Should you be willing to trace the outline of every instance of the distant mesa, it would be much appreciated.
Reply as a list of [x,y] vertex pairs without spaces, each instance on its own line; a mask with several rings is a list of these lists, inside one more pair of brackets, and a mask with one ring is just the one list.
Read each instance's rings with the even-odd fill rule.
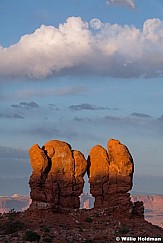
[[128,149],[125,145],[121,144],[119,140],[112,139],[108,141],[108,146],[107,150],[99,145],[94,146],[89,153],[87,160],[81,152],[76,150],[72,150],[71,146],[66,142],[55,140],[50,141],[41,148],[36,144],[31,147],[29,151],[30,158],[33,171],[29,182],[31,190],[30,194],[32,201],[31,208],[49,208],[60,208],[79,209],[80,205],[80,201],[79,197],[83,192],[84,182],[83,178],[87,170],[90,186],[90,192],[95,199],[94,208],[97,209],[106,208],[111,212],[123,212],[127,215],[137,214],[143,218],[144,212],[143,203],[132,203],[129,192],[132,189],[133,181],[134,163],[131,155]]
[[30,200],[29,196],[23,196],[16,194],[12,195],[11,197],[7,196],[1,196],[0,199],[0,213],[7,213],[12,210],[19,211],[23,211],[27,209],[28,209],[29,206],[31,202],[31,198]]

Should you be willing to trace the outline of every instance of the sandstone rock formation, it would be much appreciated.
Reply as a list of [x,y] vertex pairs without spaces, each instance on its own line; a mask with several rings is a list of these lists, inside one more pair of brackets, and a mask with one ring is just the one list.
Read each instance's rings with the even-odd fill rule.
[[124,210],[130,214],[132,210],[133,205],[130,199],[130,194],[126,192],[132,189],[132,182],[134,166],[132,157],[129,151],[126,146],[122,144],[117,140],[111,139],[108,143],[108,152],[102,147],[98,145],[92,148],[89,154],[88,158],[88,162],[89,166],[88,173],[90,185],[90,190],[91,194],[95,197],[95,201],[94,208],[107,208],[113,211],[122,211]]
[[[33,170],[30,181],[32,204],[24,213],[14,213],[6,215],[0,215],[0,242],[23,242],[27,233],[39,236],[42,242],[72,242],[76,243],[90,241],[95,243],[104,242],[112,242],[123,241],[124,238],[130,241],[143,241],[160,242],[163,235],[163,229],[148,223],[144,218],[144,207],[142,202],[136,202],[132,203],[128,192],[132,187],[132,180],[134,167],[132,158],[126,146],[122,144],[117,140],[112,139],[108,143],[108,151],[98,145],[92,148],[87,161],[79,151],[73,151],[70,145],[64,142],[54,140],[47,143],[41,148],[37,145],[33,145],[29,152],[30,153],[31,163]],[[87,169],[88,172],[91,192],[95,199],[95,206],[93,210],[72,210],[79,207],[79,197],[82,192],[84,184],[83,176]],[[86,198],[84,195],[83,206],[88,208],[92,199],[88,194]],[[52,210],[57,208],[61,210]],[[138,197],[133,200],[137,201]]]
[[83,193],[84,181],[83,176],[87,170],[90,184],[90,192],[95,199],[94,208],[106,208],[111,212],[124,212],[128,215],[136,214],[139,216],[143,216],[143,204],[139,203],[133,204],[130,199],[130,195],[128,192],[132,187],[132,183],[134,167],[132,157],[126,146],[122,144],[117,140],[111,139],[108,143],[108,151],[99,145],[94,146],[90,152],[87,161],[85,160],[84,156],[81,152],[71,149],[71,147],[68,143],[56,140],[49,141],[41,148],[36,144],[32,146],[29,151],[33,172],[30,178],[30,183],[32,204],[31,207],[43,207],[80,208],[80,201],[79,196]]
[[132,213],[134,215],[136,215],[140,217],[144,217],[144,206],[142,201],[136,201],[135,203],[134,201]]
[[33,172],[30,178],[31,196],[32,201],[32,205],[42,203],[46,203],[40,205],[50,205],[55,207],[60,206],[66,208],[79,208],[80,204],[79,196],[80,196],[83,190],[84,185],[84,181],[83,177],[87,168],[87,162],[81,152],[72,150],[70,145],[61,141],[53,140],[45,144],[41,149],[38,145],[33,145],[29,151]]
[[[134,204],[134,206],[137,201],[141,201],[143,202],[144,210],[145,219],[153,224],[157,225],[163,228],[163,195],[159,195],[155,194],[156,195],[150,194],[152,195],[133,195],[132,194],[131,199]],[[139,213],[140,215],[141,210],[140,206],[139,209]],[[137,213],[138,215],[138,212]]]

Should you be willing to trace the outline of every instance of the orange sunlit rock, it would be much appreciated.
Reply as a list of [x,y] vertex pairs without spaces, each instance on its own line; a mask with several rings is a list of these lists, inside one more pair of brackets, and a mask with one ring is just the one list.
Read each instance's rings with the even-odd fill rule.
[[95,198],[95,208],[108,208],[112,211],[123,211],[124,207],[126,211],[129,215],[132,211],[132,203],[130,199],[130,194],[126,192],[128,192],[132,187],[133,168],[134,168],[132,156],[126,146],[122,144],[117,140],[111,139],[108,143],[108,153],[104,148],[99,145],[97,145],[91,149],[88,157],[89,171],[90,192]]
[[29,151],[33,172],[30,178],[31,197],[32,203],[31,207],[51,207],[74,208],[80,208],[80,203],[79,196],[82,194],[84,186],[84,180],[83,178],[86,171],[88,172],[90,187],[90,192],[95,199],[94,208],[106,208],[111,212],[125,212],[129,217],[133,213],[143,217],[143,206],[140,202],[133,205],[131,201],[129,191],[132,187],[133,174],[134,166],[132,157],[128,149],[125,145],[121,144],[119,140],[111,139],[108,143],[108,151],[98,144],[92,148],[86,161],[83,154],[79,151],[71,149],[71,146],[67,143],[62,141],[54,140],[48,142],[41,148],[37,145],[33,145]]
[[[51,169],[49,173],[54,175],[53,176],[57,179],[62,178],[63,181],[70,181],[72,182],[74,175],[74,160],[73,155],[71,150],[71,146],[68,143],[56,140],[51,140],[53,141],[50,141],[43,146],[45,151],[50,155],[51,165]],[[51,153],[52,149],[55,151],[53,154]]]
[[47,143],[40,149],[38,145],[34,145],[29,151],[32,166],[34,170],[30,178],[31,196],[34,205],[35,202],[41,202],[48,203],[49,205],[65,207],[72,208],[79,208],[80,204],[79,197],[83,191],[84,183],[83,177],[86,171],[87,167],[87,162],[84,157],[82,153],[78,151],[72,151],[71,147],[68,143],[56,140],[52,140]]
[[110,174],[116,174],[124,176],[128,176],[132,174],[133,174],[133,160],[131,155],[128,149],[125,145],[121,144],[119,140],[112,139],[108,141],[108,149],[110,165],[109,170],[110,168]]
[[93,196],[100,195],[104,194],[103,193],[103,185],[109,180],[108,175],[109,177],[109,160],[107,152],[102,146],[98,145],[95,145],[91,150],[88,157],[89,173],[90,191]]
[[42,149],[36,144],[34,145],[30,148],[29,153],[32,167],[34,171],[34,172],[39,173],[39,172],[43,172],[47,169],[48,165],[48,159],[46,155]]

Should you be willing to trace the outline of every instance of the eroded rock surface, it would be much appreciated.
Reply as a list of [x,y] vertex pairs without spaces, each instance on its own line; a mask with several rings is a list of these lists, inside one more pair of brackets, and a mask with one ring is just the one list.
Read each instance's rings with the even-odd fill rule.
[[[30,178],[31,195],[32,203],[34,204],[45,203],[52,206],[60,206],[66,208],[80,208],[80,202],[79,197],[83,191],[84,183],[83,177],[87,168],[87,162],[81,152],[72,150],[70,145],[62,141],[52,140],[44,145],[41,150],[38,145],[33,145],[29,151],[33,172]],[[46,204],[39,204],[44,205]]]
[[121,144],[119,140],[112,139],[108,141],[108,146],[107,150],[98,144],[92,148],[86,161],[83,154],[77,150],[72,150],[70,145],[66,142],[55,140],[50,141],[41,148],[37,145],[33,145],[29,151],[33,172],[30,178],[31,195],[32,203],[31,207],[44,208],[52,207],[71,208],[80,208],[80,201],[79,196],[82,194],[84,186],[84,180],[83,178],[86,171],[88,172],[90,187],[90,192],[95,199],[94,207],[107,209],[111,212],[124,212],[128,215],[134,214],[139,216],[143,215],[143,205],[139,203],[135,204],[131,202],[129,191],[132,189],[132,185],[134,166],[132,157],[128,149],[125,145]]
[[89,168],[88,173],[90,185],[90,190],[91,194],[95,197],[95,205],[94,203],[95,208],[107,208],[113,211],[122,211],[124,210],[130,214],[132,210],[133,205],[130,199],[130,195],[128,192],[132,187],[132,183],[134,167],[132,157],[129,151],[126,146],[122,144],[117,140],[111,139],[108,143],[108,151],[102,147],[98,145],[92,148],[89,154],[88,159]]

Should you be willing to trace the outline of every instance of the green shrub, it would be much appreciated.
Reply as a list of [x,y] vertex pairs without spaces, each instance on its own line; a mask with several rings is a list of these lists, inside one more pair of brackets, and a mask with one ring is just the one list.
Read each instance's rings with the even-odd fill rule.
[[50,228],[48,226],[42,225],[44,226],[41,226],[42,231],[45,232],[49,233],[50,232]]
[[83,242],[85,243],[93,243],[93,240],[87,240],[85,241]]
[[16,214],[16,212],[14,208],[13,208],[9,210],[9,214]]
[[119,233],[124,234],[128,233],[129,231],[129,227],[126,225],[122,225],[119,229]]
[[51,236],[47,236],[44,238],[44,242],[47,243],[52,243],[53,241],[52,237]]
[[93,222],[93,218],[92,217],[88,217],[84,220],[89,223]]
[[41,237],[40,236],[40,235],[35,232],[31,231],[26,231],[26,232],[23,238],[24,241],[28,241],[32,242],[35,241],[39,242]]
[[83,232],[83,225],[78,225],[77,227],[80,232]]
[[7,214],[8,216],[9,221],[10,220],[14,220],[15,216],[17,215],[17,213],[14,209],[10,209],[9,213]]
[[1,228],[4,232],[6,234],[13,234],[18,232],[24,228],[24,224],[22,222],[18,221],[8,221],[7,223],[1,226]]

